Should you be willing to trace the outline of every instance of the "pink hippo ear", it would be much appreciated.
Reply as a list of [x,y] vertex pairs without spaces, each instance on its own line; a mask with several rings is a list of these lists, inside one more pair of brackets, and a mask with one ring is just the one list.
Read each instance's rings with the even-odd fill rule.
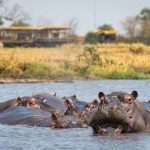
[[98,95],[99,99],[100,99],[104,96],[106,95],[102,92],[99,92]]
[[72,104],[71,100],[67,99],[66,99],[64,103],[67,108],[71,106],[72,106]]
[[57,121],[58,123],[58,118],[56,114],[54,112],[51,116],[51,120],[56,123]]
[[134,99],[134,100],[138,97],[138,93],[135,89],[134,91],[132,91],[131,95]]
[[15,100],[17,100],[18,105],[22,103],[23,99],[20,97],[19,97]]

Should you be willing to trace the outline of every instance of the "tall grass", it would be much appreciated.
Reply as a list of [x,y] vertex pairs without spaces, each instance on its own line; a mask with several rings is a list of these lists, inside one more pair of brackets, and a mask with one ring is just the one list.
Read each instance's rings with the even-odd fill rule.
[[[45,79],[68,78],[77,79],[82,78],[99,79],[103,78],[108,79],[146,79],[150,78],[150,46],[146,46],[142,44],[131,44],[133,45],[127,44],[119,43],[117,44],[108,44],[86,45],[82,45],[72,44],[64,45],[60,47],[52,48],[0,48],[0,77],[5,78],[30,78]],[[90,51],[87,50],[94,50]]]

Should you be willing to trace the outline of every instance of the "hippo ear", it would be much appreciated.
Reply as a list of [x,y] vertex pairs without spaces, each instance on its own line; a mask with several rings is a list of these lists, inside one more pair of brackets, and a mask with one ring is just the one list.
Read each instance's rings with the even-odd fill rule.
[[19,104],[24,100],[20,97],[19,97],[16,99],[18,104]]
[[66,99],[64,103],[67,108],[71,106],[72,106],[72,104],[70,100],[68,99]]
[[100,98],[106,95],[102,92],[99,92],[98,95],[99,99],[102,99]]
[[98,105],[98,101],[95,99],[94,101],[93,99],[93,104]]
[[73,95],[72,98],[76,99],[76,95]]
[[52,95],[56,97],[56,92]]
[[123,127],[120,125],[115,129],[115,133],[121,133],[123,131]]
[[120,124],[117,128],[118,129],[121,131],[123,130],[123,128]]
[[132,90],[131,96],[135,99],[138,97],[138,93],[135,89],[133,92]]
[[54,122],[57,122],[58,120],[58,118],[56,114],[54,112],[51,116],[51,120]]
[[96,129],[97,134],[98,133],[100,132],[102,128],[100,126],[96,126],[95,131]]

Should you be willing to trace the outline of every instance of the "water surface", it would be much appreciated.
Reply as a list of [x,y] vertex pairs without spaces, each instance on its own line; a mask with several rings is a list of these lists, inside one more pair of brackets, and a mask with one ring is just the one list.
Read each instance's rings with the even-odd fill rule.
[[[93,149],[97,150],[98,149],[107,150],[111,149],[112,150],[128,150],[132,149],[139,150],[150,150],[150,133],[127,134],[119,136],[94,136],[91,128],[85,129],[71,129],[53,130],[49,128],[39,127],[30,127],[18,125],[13,126],[5,125],[0,125],[0,150],[5,150],[9,149],[14,150],[26,149],[37,150],[44,150],[51,149],[49,150],[58,149],[65,150],[67,149],[80,150],[84,149],[89,150]],[[0,101],[4,101],[10,99],[20,96],[25,96],[32,95],[32,93],[48,93],[52,94],[56,92],[59,97],[68,96],[76,94],[79,99],[87,101],[90,101],[96,98],[99,91],[103,91],[107,94],[113,91],[125,91],[130,93],[133,90],[137,90],[139,93],[139,101],[145,101],[150,100],[150,80],[101,80],[103,81],[97,80],[99,81],[74,81],[74,83],[45,83],[23,84],[0,84],[0,97],[1,95]]]

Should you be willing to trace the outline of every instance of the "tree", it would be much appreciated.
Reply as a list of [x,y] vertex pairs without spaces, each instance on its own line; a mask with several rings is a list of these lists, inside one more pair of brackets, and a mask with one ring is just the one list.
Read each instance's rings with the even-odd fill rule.
[[52,21],[48,18],[43,16],[39,16],[37,24],[39,25],[37,26],[48,26],[53,25]]
[[79,23],[77,19],[76,18],[72,18],[74,19],[69,20],[68,24],[71,28],[70,34],[72,35],[70,36],[76,37],[77,36],[77,32],[78,24]]
[[78,24],[78,20],[75,18],[74,18],[70,20],[66,23],[65,24],[65,25],[69,25],[71,29],[70,30],[70,34],[69,32],[70,36],[70,40],[73,42],[77,42],[78,41],[77,32]]
[[0,18],[0,26],[4,24],[3,20]]
[[94,44],[99,42],[99,39],[97,34],[93,32],[88,32],[85,37],[85,42],[89,43]]
[[148,7],[144,8],[143,8],[140,13],[137,17],[140,19],[141,23],[141,36],[145,37],[146,39],[147,37],[150,38],[150,8],[146,8]]
[[[115,37],[112,35],[109,36],[108,34],[107,37],[105,35],[101,35],[100,36],[99,31],[109,30],[113,30],[115,29],[111,26],[113,25],[105,24],[104,24],[98,27],[98,31],[96,32],[89,32],[87,33],[85,38],[85,42],[93,44],[100,42],[110,42],[115,41]],[[113,40],[112,41],[112,36],[113,36]]]
[[139,14],[137,16],[125,18],[127,19],[123,22],[122,21],[122,25],[129,38],[128,41],[137,42],[144,42],[146,44],[150,44],[150,8],[143,8]]
[[144,8],[143,8],[138,16],[140,19],[146,21],[150,21],[150,8],[146,7]]
[[115,29],[111,26],[113,25],[108,24],[104,24],[100,26],[99,25],[98,30],[102,30],[100,31],[105,30],[111,30]]
[[121,24],[125,31],[127,36],[132,38],[139,35],[140,33],[140,22],[138,18],[136,17],[128,17],[124,20],[126,21],[121,22]]
[[28,13],[26,13],[20,5],[16,4],[11,8],[8,7],[8,2],[10,1],[6,0],[0,0],[0,19],[2,19],[10,21],[26,20],[30,19],[30,17]]
[[27,23],[20,20],[18,21],[16,21],[11,24],[11,26],[29,26],[31,25]]

